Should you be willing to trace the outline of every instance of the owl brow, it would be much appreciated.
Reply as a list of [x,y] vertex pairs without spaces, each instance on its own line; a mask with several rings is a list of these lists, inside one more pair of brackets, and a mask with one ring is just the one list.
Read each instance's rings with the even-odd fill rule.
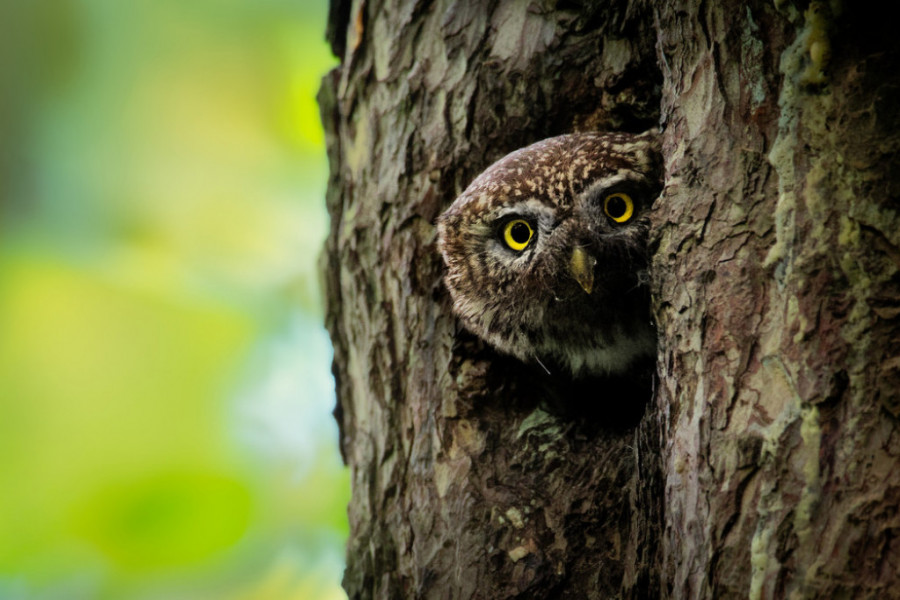
[[586,188],[586,193],[590,193],[607,189],[624,184],[639,184],[646,178],[642,175],[630,170],[621,169],[614,174],[594,181]]
[[650,186],[645,182],[626,179],[621,180],[603,185],[596,185],[592,186],[583,192],[580,196],[590,202],[597,201],[606,196],[620,192],[623,192],[632,196],[635,203],[635,208],[641,207],[645,207],[652,203],[653,197]]
[[537,196],[530,196],[521,200],[517,200],[514,204],[505,206],[496,212],[496,218],[501,218],[513,214],[525,214],[529,213],[540,214],[551,212],[555,208],[552,204]]

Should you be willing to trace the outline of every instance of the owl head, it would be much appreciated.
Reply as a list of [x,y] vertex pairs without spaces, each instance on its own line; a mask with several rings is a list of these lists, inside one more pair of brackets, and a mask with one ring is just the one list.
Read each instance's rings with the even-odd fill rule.
[[646,211],[662,189],[662,173],[658,135],[653,131],[638,135],[623,133],[576,133],[547,139],[507,155],[478,176],[438,219],[439,248],[446,266],[445,282],[453,300],[453,310],[466,328],[500,351],[524,360],[563,370],[576,377],[626,373],[635,362],[656,352],[656,335],[649,314],[647,235],[649,226]]

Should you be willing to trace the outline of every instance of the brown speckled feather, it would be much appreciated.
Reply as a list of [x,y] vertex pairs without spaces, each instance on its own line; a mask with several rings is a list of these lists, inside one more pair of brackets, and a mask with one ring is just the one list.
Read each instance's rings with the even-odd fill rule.
[[[657,343],[648,312],[646,239],[648,223],[644,213],[661,190],[661,163],[656,132],[639,134],[591,132],[565,135],[544,140],[509,154],[479,175],[438,220],[439,246],[447,268],[445,281],[453,299],[453,309],[465,326],[493,346],[524,361],[538,361],[568,370],[572,375],[598,375],[624,372],[636,361],[654,352]],[[515,249],[505,241],[505,228],[524,221],[533,232],[524,249]],[[619,223],[604,209],[611,196],[624,195],[633,205],[633,215]],[[524,236],[522,224],[517,235]]]

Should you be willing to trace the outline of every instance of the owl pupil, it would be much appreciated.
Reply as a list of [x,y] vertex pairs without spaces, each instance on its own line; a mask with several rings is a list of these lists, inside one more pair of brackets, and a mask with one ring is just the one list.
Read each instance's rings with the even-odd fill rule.
[[621,198],[613,196],[609,199],[606,208],[608,214],[614,219],[622,217],[625,213],[627,209],[625,201]]
[[519,244],[524,244],[529,241],[531,233],[530,229],[528,225],[520,222],[513,225],[510,231],[510,235],[515,242]]

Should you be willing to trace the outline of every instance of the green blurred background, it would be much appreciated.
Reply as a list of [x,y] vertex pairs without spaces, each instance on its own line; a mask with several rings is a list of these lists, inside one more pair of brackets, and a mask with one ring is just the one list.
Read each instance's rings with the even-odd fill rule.
[[315,95],[321,76],[335,63],[323,39],[328,0],[0,0],[0,598],[279,599],[340,598],[349,482],[337,450],[330,345],[323,329],[316,262],[328,226],[323,201],[327,169]]

